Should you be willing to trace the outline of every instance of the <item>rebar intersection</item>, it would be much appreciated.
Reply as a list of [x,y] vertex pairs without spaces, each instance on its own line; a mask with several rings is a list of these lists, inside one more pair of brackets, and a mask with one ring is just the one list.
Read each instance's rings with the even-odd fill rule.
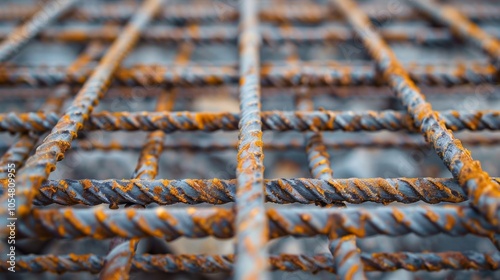
[[[0,44],[0,84],[15,92],[16,87],[58,86],[38,111],[0,113],[0,131],[14,133],[19,137],[7,148],[0,161],[2,190],[0,219],[7,220],[7,164],[16,164],[16,212],[18,219],[17,239],[40,239],[113,238],[113,245],[107,256],[91,255],[20,255],[15,266],[18,271],[59,273],[85,271],[99,274],[101,278],[128,279],[131,271],[192,272],[201,273],[230,272],[235,279],[269,279],[271,270],[336,273],[341,279],[367,279],[369,271],[418,270],[434,271],[449,269],[497,270],[500,265],[498,252],[455,251],[430,253],[394,252],[363,253],[357,246],[357,238],[383,235],[396,237],[413,233],[420,236],[448,235],[453,236],[474,235],[490,239],[500,249],[500,180],[486,173],[453,133],[460,130],[500,130],[500,110],[434,111],[419,86],[497,85],[500,65],[500,41],[471,21],[495,17],[494,13],[485,15],[473,9],[466,15],[453,7],[431,1],[407,1],[412,10],[399,13],[393,18],[408,22],[425,15],[442,25],[434,30],[422,29],[418,36],[373,27],[373,13],[367,13],[350,0],[332,0],[327,3],[306,1],[287,6],[278,0],[269,11],[260,9],[257,0],[242,0],[222,15],[209,9],[210,4],[196,4],[191,11],[172,1],[146,0],[135,8],[102,2],[103,9],[93,8],[78,1],[54,1],[39,10],[12,32],[0,36],[5,38]],[[389,130],[423,134],[426,142],[373,141],[336,144],[341,147],[380,146],[431,146],[454,178],[367,178],[335,179],[322,131],[340,130],[349,132]],[[86,142],[78,137],[85,131],[149,131],[144,146],[128,148],[142,151],[134,172],[130,179],[47,180],[57,165],[72,149],[124,150],[126,145]],[[157,178],[161,153],[168,146],[196,150],[237,149],[236,179],[179,179]],[[333,87],[378,86],[388,85],[404,109],[360,112],[317,110],[309,103],[309,88],[321,86]],[[490,61],[428,66],[403,64],[386,42],[413,42],[424,44],[463,42],[468,40],[486,53]],[[155,237],[170,241],[183,237],[200,237],[235,238],[235,255],[197,254],[135,255],[140,238]],[[177,88],[239,85],[239,113],[174,111]],[[69,67],[24,67],[8,61],[33,39],[86,43],[86,47]],[[324,41],[339,44],[356,38],[374,62],[361,65],[332,62],[300,62],[293,46]],[[111,87],[137,87],[161,87],[156,103],[156,112],[92,112]],[[287,150],[298,147],[307,154],[311,178],[264,179],[264,150],[268,147]],[[128,54],[141,41],[167,42],[182,45],[173,65],[122,65]],[[270,255],[266,247],[270,240],[286,236],[328,236],[330,254]],[[211,63],[196,65],[189,63],[193,48],[221,42],[238,45],[238,63]],[[171,132],[220,131],[239,131],[238,143],[210,143],[204,147],[195,141],[168,143],[164,140]],[[263,111],[261,100],[265,88],[288,88],[298,97],[296,111]],[[291,52],[284,63],[260,63],[260,48],[266,44],[290,44]],[[304,132],[305,137],[301,143],[265,143],[263,130]],[[461,203],[467,204],[399,207],[383,206],[367,210],[362,207],[344,207],[346,203],[360,204],[368,201],[378,203]],[[90,25],[81,29],[48,25],[57,19],[82,21]],[[240,28],[199,25],[216,20],[238,22]],[[316,23],[330,20],[347,22],[350,27],[314,27]],[[0,12],[0,20],[16,20],[26,16],[26,10],[11,14]],[[266,202],[281,204],[317,204],[318,208],[274,207]],[[173,208],[167,206],[176,203],[193,204],[208,203],[213,207]],[[498,145],[498,139],[471,138],[470,143]],[[158,26],[157,21],[186,24],[186,28]],[[7,273],[8,264],[2,260],[0,271]],[[260,28],[260,21],[279,25]],[[215,207],[233,202],[233,209]],[[66,99],[71,103],[65,110],[59,110]],[[120,209],[106,209],[98,204],[107,204],[112,208],[127,207]],[[306,26],[289,27],[296,21]],[[54,204],[64,205],[58,208],[44,208]],[[75,205],[89,206],[84,209],[69,207]],[[77,88],[76,96],[71,95],[71,88]]]

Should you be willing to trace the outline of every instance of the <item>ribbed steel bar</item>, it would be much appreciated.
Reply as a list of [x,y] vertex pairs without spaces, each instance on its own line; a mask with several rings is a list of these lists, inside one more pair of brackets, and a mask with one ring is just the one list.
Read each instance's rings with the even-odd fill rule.
[[434,20],[446,25],[450,27],[453,33],[469,40],[483,50],[491,57],[493,65],[500,71],[500,41],[496,38],[486,32],[474,23],[468,20],[466,16],[452,6],[450,5],[440,5],[431,0],[424,0],[420,1],[410,0],[406,0],[421,11],[430,16]]
[[[495,270],[500,268],[500,253],[496,252],[486,253],[471,251],[459,252],[419,253],[408,252],[386,253],[361,253],[361,260],[366,271],[393,271],[399,269],[410,271],[466,270],[470,269],[479,270]],[[207,273],[229,272],[233,270],[234,255],[152,255],[146,254],[135,256],[132,262],[132,271],[163,272],[172,273],[176,272]],[[87,271],[95,274],[102,269],[104,258],[97,255],[72,255],[39,255],[19,256],[16,265],[16,271],[36,273],[47,272],[57,273],[80,272]],[[269,256],[270,270],[293,271],[305,271],[313,273],[324,271],[335,273],[334,260],[330,254],[302,255],[281,254]],[[0,264],[0,272],[7,272],[8,263],[3,260]]]
[[[124,239],[115,239],[110,251],[106,257],[103,269],[100,275],[100,279],[119,279],[128,280],[133,257],[140,239],[122,240]],[[136,179],[151,180],[155,179],[158,172],[158,162],[163,150],[164,141],[166,134],[162,131],[154,131],[147,136],[146,141],[142,150],[132,178]],[[172,94],[167,92],[158,97],[156,111],[170,111],[173,106]],[[142,205],[135,205],[129,204],[125,207],[135,206],[135,208],[141,208]]]
[[[65,179],[67,180],[49,180],[44,183],[34,200],[34,205],[48,205],[54,203],[65,205],[97,205],[103,203],[111,205],[118,205],[128,203],[146,205],[152,203],[167,205],[177,203],[196,204],[200,203],[221,204],[233,202],[236,194],[236,180],[208,179],[152,180],[97,180],[93,179],[77,180]],[[334,179],[330,180],[294,178],[295,179],[281,179],[265,180],[265,195],[267,201],[281,204],[296,203],[301,203],[305,204],[314,203],[329,205],[344,201],[357,204],[369,201],[380,203],[388,203],[393,202],[410,203],[421,201],[428,203],[451,202],[461,202],[467,200],[467,196],[455,180],[446,178],[398,178]],[[5,186],[5,179],[0,183]]]
[[10,58],[35,36],[38,33],[47,25],[70,9],[79,0],[53,0],[42,8],[41,10],[34,14],[32,18],[9,34],[9,36],[0,43],[0,63],[6,61]]
[[[224,2],[216,3],[203,3],[173,4],[160,11],[161,20],[176,23],[180,23],[232,21],[238,19],[238,10]],[[334,11],[316,3],[302,3],[298,2],[293,5],[278,4],[263,7],[258,14],[262,21],[281,22],[291,22],[318,23],[338,18]],[[137,8],[136,4],[122,3],[104,3],[97,6],[93,3],[83,4],[65,18],[89,21],[125,21],[132,16]],[[458,9],[472,19],[481,21],[488,20],[499,20],[500,6],[482,2],[480,6],[469,3],[453,3]],[[36,11],[32,5],[20,4],[8,4],[5,9],[0,10],[0,20],[17,20],[29,17]],[[389,12],[392,4],[384,6],[379,3],[368,3],[362,5],[370,18],[376,20],[384,19],[387,15],[380,12]],[[419,14],[409,9],[401,9],[389,15],[396,20],[413,20],[422,18]]]
[[[16,142],[14,142],[0,159],[0,178],[7,178],[9,169],[14,170],[18,170],[23,166],[24,162],[31,152],[41,136],[41,132],[37,132],[33,133],[29,133],[19,134]],[[68,86],[63,85],[55,89],[55,93],[47,99],[40,109],[40,112],[49,113],[57,113],[59,112],[64,101],[69,95],[70,90]],[[9,164],[14,164],[14,168],[9,168]]]
[[[63,208],[59,209],[35,209],[18,224],[17,239],[76,238],[88,237],[98,239],[115,237],[130,238],[154,236],[169,241],[180,237],[197,238],[212,236],[219,238],[229,238],[234,235],[235,213],[231,209],[213,208],[185,208],[179,209],[159,207],[150,209],[126,209],[110,210],[100,206],[88,209]],[[381,207],[369,209],[361,208],[333,209],[303,209],[267,209],[268,232],[271,239],[290,235],[300,237],[324,235],[336,238],[352,234],[358,237],[368,237],[377,235],[398,236],[414,233],[420,236],[432,236],[438,234],[444,234],[452,236],[462,236],[468,234],[488,237],[500,232],[496,226],[490,223],[474,209],[468,206],[418,206],[414,207]]]
[[[339,150],[356,148],[379,149],[418,149],[425,150],[432,147],[423,139],[405,135],[400,135],[390,138],[366,135],[367,136],[344,139],[324,141],[325,146],[329,149]],[[177,151],[186,151],[210,153],[215,153],[228,150],[235,150],[237,147],[237,142],[208,140],[210,141],[200,141],[186,138],[184,139],[178,139],[174,142],[166,143],[163,147],[164,150]],[[100,141],[93,139],[81,139],[73,142],[71,151],[96,151],[110,152],[114,151],[131,152],[139,151],[143,148],[139,145],[114,140],[108,141]],[[275,140],[264,143],[264,150],[275,151],[303,150],[305,143],[299,139],[292,138],[285,140]],[[500,137],[475,135],[473,136],[461,137],[462,143],[468,146],[479,146],[483,147],[494,146],[500,144]],[[4,145],[0,147],[0,152],[7,150],[10,146]]]
[[470,154],[445,126],[443,118],[433,111],[431,105],[425,101],[425,97],[420,92],[387,44],[382,39],[373,29],[368,18],[351,0],[334,0],[335,3],[360,37],[368,51],[377,63],[380,70],[388,81],[398,97],[414,120],[415,126],[419,128],[428,141],[433,144],[436,152],[441,158],[453,175],[468,192],[472,203],[487,219],[500,228],[499,214],[500,210],[500,187],[498,183],[492,182],[490,177],[481,167],[479,162],[473,160]]
[[260,59],[259,55],[260,35],[258,29],[257,0],[244,0],[239,3],[241,33],[238,40],[239,46],[239,68],[240,104],[241,118],[238,123],[239,137],[236,174],[237,178],[237,184],[235,202],[236,220],[235,218],[236,238],[237,242],[235,247],[236,257],[234,272],[235,279],[268,279],[267,266],[267,244],[269,230],[267,226],[267,219],[264,206],[264,166],[263,162],[264,156],[263,150],[260,93]]
[[[379,86],[384,85],[384,80],[375,72],[375,65],[369,63],[348,65],[339,63],[304,62],[290,69],[289,65],[276,63],[267,63],[262,66],[260,73],[262,86],[271,87],[314,86],[358,86],[362,85]],[[238,71],[234,64],[203,64],[197,65],[191,64],[186,66],[148,65],[137,65],[127,68],[116,69],[114,84],[128,86],[174,86],[191,87],[207,85],[233,85],[238,83]],[[452,64],[433,65],[409,62],[407,66],[411,78],[419,84],[433,86],[454,86],[468,84],[494,84],[498,82],[495,67],[476,61],[466,61]],[[51,66],[25,67],[5,66],[0,68],[0,84],[17,85],[48,86],[60,83],[83,84],[93,72],[93,67],[83,67],[69,75],[65,67]]]
[[[141,39],[146,41],[161,42],[184,42],[189,41],[195,43],[236,43],[238,34],[238,28],[232,25],[224,26],[202,26],[196,25],[188,27],[160,26],[155,25],[150,27],[141,34]],[[347,41],[355,38],[351,30],[344,26],[330,25],[313,27],[296,27],[290,26],[285,29],[268,26],[261,26],[260,30],[263,44],[273,44],[291,41],[298,44],[304,44]],[[50,40],[66,42],[87,42],[92,40],[111,41],[119,36],[121,29],[119,25],[102,26],[98,25],[91,25],[87,26],[74,26],[52,27],[40,32],[37,38],[43,40]],[[451,33],[443,28],[412,28],[411,32],[401,28],[382,27],[380,31],[382,37],[389,42],[402,42],[418,44],[451,44],[454,39]],[[0,39],[6,37],[11,32],[0,30]],[[495,37],[500,37],[500,32],[494,32]]]
[[[144,28],[161,5],[162,0],[148,0],[134,16],[126,27],[123,33],[111,46],[102,59],[90,78],[86,82],[75,98],[72,104],[69,108],[59,120],[48,136],[44,140],[42,144],[37,148],[36,153],[27,160],[24,168],[19,171],[17,179],[17,209],[18,215],[23,216],[27,214],[31,206],[31,201],[37,192],[42,183],[55,168],[57,161],[62,160],[65,152],[70,146],[73,139],[77,136],[77,132],[82,128],[83,123],[106,90],[110,83],[114,72],[128,52],[138,40],[140,31]],[[0,216],[6,215],[7,207],[4,207]]]
[[329,245],[329,249],[332,254],[334,258],[334,263],[337,273],[341,279],[367,279],[363,272],[364,270],[364,265],[361,258],[361,253],[360,249],[356,246],[356,237],[353,235],[349,235],[337,239],[331,240]]
[[[406,130],[413,132],[418,131],[411,117],[406,112],[386,110],[387,111],[367,111],[363,112],[343,111],[321,111],[309,112],[287,111],[267,111],[261,112],[261,121],[263,130],[284,131],[294,130],[301,131],[374,131],[387,130],[391,131]],[[220,112],[221,113],[200,112],[113,112],[104,111],[92,113],[82,127],[83,130],[126,131],[149,131],[162,130],[166,132],[181,131],[215,131],[219,130],[232,131],[238,129],[238,124],[242,119],[238,113]],[[447,128],[454,131],[467,130],[475,131],[486,130],[500,130],[500,111],[487,111],[442,111],[437,113]],[[0,131],[19,132],[35,131],[44,132],[51,128],[58,121],[59,117],[56,113],[16,113],[0,114]]]

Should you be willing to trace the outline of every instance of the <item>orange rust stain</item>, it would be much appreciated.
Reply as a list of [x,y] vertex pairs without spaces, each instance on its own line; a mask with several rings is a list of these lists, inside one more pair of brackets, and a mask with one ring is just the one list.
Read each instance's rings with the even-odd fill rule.
[[435,213],[433,212],[429,209],[428,209],[425,214],[428,219],[433,222],[436,223],[439,221],[439,216]]
[[[85,225],[81,223],[81,221],[76,218],[72,210],[66,210],[64,211],[63,212],[63,216],[65,220],[79,231],[88,236],[89,235],[91,234],[91,226],[85,226]],[[64,234],[64,228],[59,228],[59,232],[60,234]],[[99,212],[100,211],[96,211],[96,216]]]
[[402,223],[403,222],[405,217],[402,211],[398,210],[397,208],[393,208],[393,216],[398,223]]
[[87,179],[85,179],[81,181],[84,190],[90,189],[93,185],[91,181]]

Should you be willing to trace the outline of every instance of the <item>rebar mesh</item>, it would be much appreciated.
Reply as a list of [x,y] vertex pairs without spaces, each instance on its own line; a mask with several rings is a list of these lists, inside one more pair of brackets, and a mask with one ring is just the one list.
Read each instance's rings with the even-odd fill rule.
[[[1,222],[16,221],[16,242],[20,243],[14,269],[29,278],[33,273],[91,273],[82,275],[104,279],[126,279],[139,272],[206,278],[207,274],[240,279],[300,279],[336,275],[342,279],[384,278],[397,270],[434,272],[472,270],[467,276],[495,277],[500,266],[499,244],[500,222],[500,179],[485,171],[498,169],[498,165],[483,167],[465,147],[491,147],[491,158],[500,139],[493,131],[500,130],[500,112],[497,108],[500,59],[499,4],[494,1],[471,2],[422,0],[391,1],[313,0],[292,1],[220,0],[192,1],[102,1],[57,0],[42,2],[7,2],[0,4],[0,98],[5,102],[0,113],[2,192]],[[366,147],[373,149],[418,150],[418,165],[411,168],[428,175],[405,176],[414,171],[379,174],[369,179],[354,171],[367,168],[361,157],[348,164],[330,156],[331,151],[355,151]],[[442,236],[478,236],[474,250],[464,250],[462,245],[407,251],[402,237],[412,234],[423,237]],[[234,252],[227,254],[215,246],[207,255],[173,251],[170,242],[184,237],[198,239],[209,237],[234,240]],[[324,238],[321,252],[278,253],[271,248],[289,236]],[[56,242],[90,238],[107,248],[104,253],[62,253]],[[89,153],[103,154],[133,151],[139,158],[108,164],[90,163]],[[386,235],[401,246],[372,245],[379,249],[368,252],[360,241]],[[4,226],[0,271],[10,277],[8,233]],[[9,178],[15,178],[15,212],[9,205]],[[425,96],[437,96],[445,109],[435,110]],[[438,155],[437,172],[426,160]],[[264,159],[270,152],[277,153],[270,165]],[[349,178],[336,178],[338,168],[340,174],[355,174]],[[398,158],[384,160],[399,166]],[[447,168],[453,178],[442,178]],[[139,245],[149,241],[149,252]],[[295,157],[302,167],[289,162]]]

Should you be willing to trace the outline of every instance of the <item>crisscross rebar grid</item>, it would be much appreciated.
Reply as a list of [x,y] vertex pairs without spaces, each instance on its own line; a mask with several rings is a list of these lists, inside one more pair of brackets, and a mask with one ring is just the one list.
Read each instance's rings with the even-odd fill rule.
[[[488,175],[461,144],[485,146],[498,145],[499,137],[472,135],[459,141],[452,132],[464,130],[499,130],[499,110],[434,111],[423,96],[428,91],[458,103],[457,96],[494,97],[498,80],[500,52],[497,24],[500,6],[493,2],[469,3],[460,1],[441,3],[429,1],[363,1],[359,7],[350,0],[273,2],[259,3],[255,0],[178,2],[156,0],[119,2],[56,0],[42,4],[2,3],[0,19],[8,27],[0,30],[0,97],[20,103],[24,109],[40,105],[35,100],[45,99],[38,111],[22,112],[9,108],[0,117],[0,131],[14,133],[16,138],[3,141],[2,178],[7,178],[11,164],[16,165],[16,240],[93,238],[111,240],[108,254],[47,254],[17,255],[17,272],[91,272],[103,279],[128,279],[131,272],[202,273],[230,272],[235,279],[265,279],[270,270],[336,273],[342,279],[364,279],[374,271],[498,270],[500,263],[498,245],[500,197],[499,180]],[[355,149],[363,147],[434,150],[454,178],[364,178],[334,179],[328,149]],[[139,158],[131,179],[48,179],[64,156],[78,151],[139,151]],[[475,235],[491,239],[490,251],[457,251],[421,252],[361,252],[355,239],[381,235],[396,237],[413,233],[425,237],[441,234],[452,236]],[[237,149],[236,179],[175,179],[158,176],[160,157],[164,151],[188,151],[207,155]],[[206,237],[235,238],[235,254],[144,254],[136,251],[140,240],[152,236],[168,242],[182,237],[197,238]],[[478,59],[458,60],[443,64],[409,63],[395,55],[389,43],[422,47],[472,45],[487,55]],[[15,54],[30,55],[29,41],[61,42],[81,46],[77,58],[68,66],[19,65]],[[305,148],[311,178],[264,179],[264,148],[284,154]],[[288,236],[302,237],[327,236],[329,253],[268,254],[267,244],[273,239]],[[403,110],[362,111],[315,109],[329,106],[331,99],[314,105],[315,98],[324,96],[353,99],[389,100],[388,105]],[[139,88],[142,98],[157,100],[154,112],[92,110],[102,100],[134,99]],[[214,92],[237,93],[240,111],[206,112],[174,110],[200,99],[225,104]],[[137,42],[155,43],[164,48],[180,50],[169,65],[161,53],[146,49],[141,56],[150,63],[122,64]],[[134,144],[125,133],[120,141],[98,141],[90,139],[90,131],[149,131],[143,145]],[[319,45],[337,50],[342,60],[302,61],[304,47]],[[261,98],[284,91],[286,100],[296,100],[293,110],[261,110]],[[391,130],[391,137],[379,138],[365,134],[346,140],[337,131],[357,132]],[[210,137],[195,131],[213,132],[218,131],[240,131],[237,143],[220,136]],[[300,131],[300,139],[292,137],[263,138],[263,131]],[[1,221],[9,220],[7,179],[2,179],[3,188]],[[281,52],[281,58],[271,62],[260,59],[261,46]],[[219,49],[204,54],[208,62],[195,64],[190,58],[196,50],[210,49],[215,44]],[[421,203],[415,206],[348,206],[344,203],[365,203]],[[202,206],[183,208],[171,204],[224,204],[233,202],[230,207]],[[228,62],[228,47],[238,45],[236,60]],[[173,137],[178,130],[194,137]],[[190,166],[178,161],[178,173]],[[0,268],[6,274],[9,264],[4,260]],[[445,205],[427,206],[423,203],[449,203]],[[322,131],[336,131],[324,138]],[[290,174],[297,170],[290,166],[285,166]],[[1,252],[7,252],[8,246],[5,241]],[[420,132],[426,138],[410,136]],[[276,204],[296,204],[278,208]],[[317,204],[304,208],[297,204]]]

